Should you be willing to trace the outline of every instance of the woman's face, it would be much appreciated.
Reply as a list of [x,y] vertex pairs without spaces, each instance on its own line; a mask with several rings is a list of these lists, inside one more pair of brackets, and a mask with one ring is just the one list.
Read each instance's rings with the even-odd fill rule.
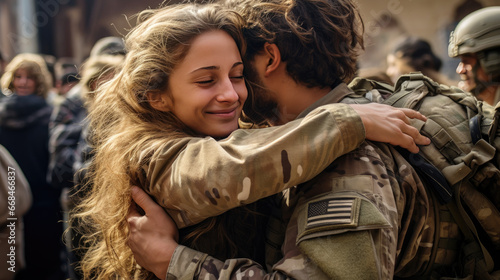
[[226,32],[219,30],[203,33],[194,39],[186,56],[174,69],[169,79],[169,89],[162,95],[162,99],[167,101],[166,109],[173,112],[182,122],[200,134],[216,137],[225,137],[238,128],[238,121],[244,103],[247,97],[247,90],[243,75],[243,64],[236,43]]
[[21,96],[31,95],[31,94],[35,93],[36,88],[36,84],[35,77],[29,73],[29,71],[25,69],[20,68],[14,72],[13,83],[13,88],[15,93]]
[[397,80],[401,75],[413,72],[416,70],[414,68],[408,65],[408,62],[406,58],[399,58],[392,54],[387,55],[387,66],[386,73],[391,79],[394,84]]

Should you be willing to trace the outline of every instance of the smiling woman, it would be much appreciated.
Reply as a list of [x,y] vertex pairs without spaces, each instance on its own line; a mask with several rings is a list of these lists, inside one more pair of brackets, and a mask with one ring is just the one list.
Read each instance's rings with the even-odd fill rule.
[[152,275],[138,268],[131,252],[126,243],[129,232],[126,216],[133,205],[130,198],[132,185],[140,186],[168,212],[180,229],[180,243],[210,254],[220,259],[235,257],[251,258],[263,263],[264,247],[262,232],[269,216],[267,202],[259,200],[313,178],[339,156],[356,148],[364,139],[365,129],[358,114],[347,104],[333,104],[313,111],[305,117],[282,126],[248,130],[238,129],[238,120],[248,94],[241,55],[245,49],[242,33],[243,19],[235,12],[216,5],[178,4],[155,10],[146,10],[138,15],[138,25],[125,37],[127,53],[122,69],[108,82],[98,88],[90,108],[91,143],[95,151],[95,157],[87,173],[89,183],[82,191],[86,196],[70,214],[82,228],[86,253],[81,264],[85,279],[108,279],[137,277],[143,280]]
[[217,30],[201,34],[192,41],[190,49],[185,58],[175,68],[170,78],[170,85],[166,92],[148,94],[152,107],[158,110],[175,114],[182,122],[201,135],[210,135],[214,137],[225,137],[238,128],[238,121],[244,103],[247,97],[247,89],[245,85],[243,74],[243,66],[238,48],[233,38],[225,31]]

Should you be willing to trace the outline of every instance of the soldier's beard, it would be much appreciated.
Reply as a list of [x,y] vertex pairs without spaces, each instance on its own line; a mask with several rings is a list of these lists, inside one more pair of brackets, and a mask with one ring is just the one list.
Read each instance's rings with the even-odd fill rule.
[[274,101],[253,67],[248,62],[245,70],[245,74],[249,87],[249,95],[244,105],[243,110],[246,116],[250,118],[255,123],[259,124],[267,122],[271,124],[279,121],[280,117],[278,108],[278,104]]

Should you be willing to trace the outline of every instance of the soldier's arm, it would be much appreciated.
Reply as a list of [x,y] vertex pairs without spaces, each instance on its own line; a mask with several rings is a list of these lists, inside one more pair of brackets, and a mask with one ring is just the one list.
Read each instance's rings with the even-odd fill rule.
[[229,259],[224,262],[211,257],[206,254],[190,249],[177,243],[178,237],[177,229],[172,219],[143,191],[136,187],[132,187],[132,199],[144,210],[145,215],[139,214],[134,205],[130,207],[127,219],[130,229],[127,243],[131,249],[138,264],[155,274],[159,279],[240,279],[245,275],[250,276],[254,279],[290,279],[279,270],[269,274],[257,263],[248,259]]
[[[191,249],[179,244],[175,250],[167,270],[166,275],[156,275],[161,279],[173,280],[176,279],[223,279],[232,280],[249,278],[254,279],[296,279],[286,275],[284,271],[275,270],[269,273],[260,265],[256,262],[249,259],[229,259],[225,261],[221,261],[205,254]],[[319,279],[317,278],[302,278],[305,279]]]
[[237,130],[224,140],[217,141],[211,137],[180,139],[174,143],[166,144],[146,168],[145,180],[142,185],[169,213],[180,228],[200,222],[208,217],[215,216],[235,207],[253,202],[261,198],[269,196],[314,177],[338,157],[356,148],[364,139],[364,127],[359,116],[350,106],[343,104],[335,104],[315,110],[304,118],[289,123],[283,126],[250,130]]

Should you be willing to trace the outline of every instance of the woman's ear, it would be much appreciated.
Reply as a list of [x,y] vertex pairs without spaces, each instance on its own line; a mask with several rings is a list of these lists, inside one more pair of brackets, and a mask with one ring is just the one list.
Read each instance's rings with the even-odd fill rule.
[[166,112],[170,111],[170,104],[169,99],[166,92],[148,92],[147,95],[147,99],[150,105],[155,109],[161,111]]
[[268,58],[268,62],[265,73],[266,76],[270,74],[276,70],[279,66],[281,63],[281,55],[279,50],[276,44],[271,44],[266,42],[264,46],[264,51]]

